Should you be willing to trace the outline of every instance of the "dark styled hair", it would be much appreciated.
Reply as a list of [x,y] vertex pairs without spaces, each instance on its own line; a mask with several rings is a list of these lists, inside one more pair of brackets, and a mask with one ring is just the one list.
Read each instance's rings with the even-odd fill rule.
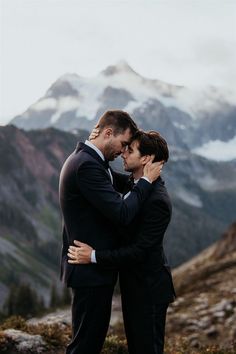
[[141,130],[138,130],[135,134],[132,139],[132,141],[138,141],[139,144],[138,149],[141,155],[141,156],[150,155],[155,155],[153,162],[162,161],[163,159],[166,163],[167,162],[169,157],[169,152],[167,143],[165,139],[161,136],[159,132],[153,131],[149,131],[145,132]]
[[101,116],[98,122],[97,126],[100,130],[101,132],[104,128],[108,127],[112,127],[114,136],[124,133],[128,128],[130,129],[132,136],[136,133],[138,129],[136,124],[127,112],[120,110],[108,110]]

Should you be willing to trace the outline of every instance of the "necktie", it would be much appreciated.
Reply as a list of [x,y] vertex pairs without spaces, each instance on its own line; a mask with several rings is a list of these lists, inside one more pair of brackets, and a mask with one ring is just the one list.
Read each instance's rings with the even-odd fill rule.
[[126,199],[129,195],[134,186],[135,185],[133,176],[131,175],[130,175],[126,185],[125,191],[124,191],[122,199]]
[[109,162],[108,160],[104,160],[103,162],[104,166],[108,171],[109,167],[110,169]]
[[132,175],[130,175],[127,183],[127,187],[128,191],[131,191],[133,189],[135,182],[134,184],[134,179]]

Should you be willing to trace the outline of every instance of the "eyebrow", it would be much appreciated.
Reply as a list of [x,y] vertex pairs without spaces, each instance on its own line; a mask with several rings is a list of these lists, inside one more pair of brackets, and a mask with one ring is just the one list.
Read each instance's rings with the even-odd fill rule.
[[122,143],[120,144],[125,145],[129,145],[130,143],[126,141],[122,141]]

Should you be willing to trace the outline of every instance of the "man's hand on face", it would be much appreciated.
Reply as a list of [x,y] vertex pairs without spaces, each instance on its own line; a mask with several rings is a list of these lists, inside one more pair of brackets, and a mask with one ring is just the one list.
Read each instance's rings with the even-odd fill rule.
[[87,264],[91,263],[91,255],[93,248],[86,244],[76,240],[74,240],[74,242],[75,246],[70,246],[68,250],[67,256],[69,257],[68,263],[73,264]]
[[150,160],[144,167],[143,173],[143,177],[147,177],[151,183],[155,181],[160,175],[164,164],[164,161],[156,162],[153,163],[154,155],[152,155]]

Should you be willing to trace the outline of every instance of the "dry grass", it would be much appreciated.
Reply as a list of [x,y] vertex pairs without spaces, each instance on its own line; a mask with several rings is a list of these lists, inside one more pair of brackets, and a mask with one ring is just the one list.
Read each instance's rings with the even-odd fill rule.
[[[63,354],[66,346],[70,339],[71,331],[70,326],[61,326],[57,324],[51,325],[44,324],[32,325],[28,325],[24,319],[18,316],[14,316],[6,320],[0,327],[0,352],[6,352],[10,349],[11,351],[15,343],[11,343],[4,335],[3,330],[12,328],[24,331],[30,334],[36,334],[41,335],[48,345],[45,351],[48,354]],[[187,339],[180,336],[176,336],[171,338],[166,338],[165,354],[236,354],[236,342],[227,348],[221,348],[218,346],[207,346],[195,348],[191,347]],[[128,354],[127,346],[123,334],[121,325],[118,325],[117,331],[121,336],[113,334],[108,335],[101,354]],[[116,333],[116,328],[111,332]],[[18,353],[15,350],[14,353]]]

